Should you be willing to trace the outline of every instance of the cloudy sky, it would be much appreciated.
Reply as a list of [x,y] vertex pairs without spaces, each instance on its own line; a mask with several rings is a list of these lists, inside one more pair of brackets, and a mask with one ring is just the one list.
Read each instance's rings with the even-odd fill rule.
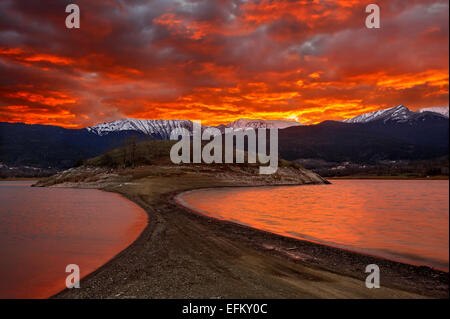
[[[403,104],[413,109],[432,106],[447,106],[449,97],[449,2],[425,0],[298,0],[95,0],[0,0],[0,121],[50,124],[76,128],[127,117],[155,119],[200,119],[210,124],[226,123],[241,117],[272,119],[295,119],[304,123],[316,123],[326,119],[338,120],[374,110]],[[381,7],[381,29],[365,28],[365,5],[376,3]],[[70,3],[78,4],[81,11],[81,29],[65,28],[65,6]]]

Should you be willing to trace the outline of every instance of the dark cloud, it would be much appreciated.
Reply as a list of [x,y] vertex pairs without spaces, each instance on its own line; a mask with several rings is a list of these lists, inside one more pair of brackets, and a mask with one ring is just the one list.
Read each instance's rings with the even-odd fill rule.
[[316,1],[263,0],[257,1],[229,0],[130,0],[77,0],[81,10],[81,29],[65,29],[65,6],[73,1],[53,0],[2,0],[0,6],[0,120],[55,124],[72,127],[79,127],[120,117],[179,118],[203,119],[213,123],[229,121],[240,117],[277,118],[297,118],[307,122],[316,122],[327,118],[339,119],[362,112],[402,103],[414,108],[437,105],[448,105],[448,1],[415,0],[407,1],[380,0],[382,29],[365,29],[365,2],[356,0]]

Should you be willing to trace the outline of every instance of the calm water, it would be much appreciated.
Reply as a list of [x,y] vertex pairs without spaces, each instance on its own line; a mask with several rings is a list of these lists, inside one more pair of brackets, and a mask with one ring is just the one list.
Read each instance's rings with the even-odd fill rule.
[[414,264],[427,265],[448,271],[449,259],[449,181],[436,181],[410,180],[406,181],[384,180],[334,180],[331,185],[249,188],[229,188],[200,190],[181,194],[177,199],[183,204],[205,214],[218,218],[232,221],[279,234],[318,242]]
[[66,264],[79,264],[82,278],[105,263],[133,242],[145,227],[147,223],[147,215],[140,207],[116,194],[93,190],[50,188],[31,188],[29,182],[0,182],[0,298],[46,298],[65,288]]

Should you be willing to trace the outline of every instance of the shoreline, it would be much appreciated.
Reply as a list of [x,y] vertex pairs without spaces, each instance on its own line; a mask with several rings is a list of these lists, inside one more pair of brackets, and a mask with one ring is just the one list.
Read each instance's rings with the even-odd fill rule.
[[434,180],[449,180],[449,176],[433,176],[428,178],[426,177],[413,177],[391,176],[372,176],[368,175],[370,176],[348,176],[336,177],[338,176],[332,177],[323,177],[328,179],[329,180],[403,180],[407,181],[412,180],[429,180],[427,181]]
[[[220,187],[209,188],[199,188],[181,192],[173,197],[173,201],[179,206],[186,209],[194,214],[198,214],[205,217],[215,219],[215,220],[229,222],[237,225],[241,225],[256,230],[265,232],[286,238],[289,238],[300,241],[304,241],[316,244],[346,251],[352,253],[358,254],[378,259],[382,259],[403,264],[410,265],[416,267],[427,267],[434,270],[446,273],[450,273],[448,268],[440,268],[439,266],[435,266],[417,263],[410,260],[404,259],[400,256],[398,257],[393,256],[391,257],[379,255],[376,252],[372,253],[363,249],[350,248],[343,245],[333,243],[323,242],[319,240],[309,239],[281,233],[274,232],[267,230],[265,230],[241,223],[237,221],[232,221],[214,216],[212,213],[199,209],[194,206],[189,204],[182,198],[183,194],[186,194],[200,190],[219,189],[229,187]],[[255,186],[256,187],[265,187],[292,186],[296,187],[301,186],[313,186],[311,185],[279,185],[275,186],[267,185],[265,186]],[[235,188],[255,188],[252,186],[238,186]],[[439,261],[431,260],[427,260],[435,263],[439,263]],[[320,184],[315,186],[321,186]]]
[[0,178],[0,182],[5,181],[3,182],[16,181],[33,181],[37,182],[46,178],[39,177],[35,178],[21,177],[12,177],[10,178]]
[[[249,298],[448,298],[448,273],[421,266],[416,266],[349,251],[334,247],[279,235],[203,215],[183,206],[175,201],[175,197],[183,192],[204,188],[212,188],[228,186],[280,186],[263,183],[259,185],[246,185],[201,178],[166,177],[152,176],[137,180],[133,183],[111,183],[106,186],[81,183],[64,184],[67,186],[97,188],[118,193],[142,207],[148,214],[148,225],[132,244],[105,264],[81,280],[81,289],[64,290],[51,298]],[[366,277],[365,266],[372,263],[379,264],[381,271],[381,289],[366,289],[364,282]]]

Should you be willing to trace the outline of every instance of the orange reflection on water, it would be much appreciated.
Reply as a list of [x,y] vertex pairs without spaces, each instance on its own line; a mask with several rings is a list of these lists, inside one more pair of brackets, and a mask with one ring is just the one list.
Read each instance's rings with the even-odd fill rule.
[[424,264],[448,271],[449,251],[449,181],[428,181],[418,180],[406,181],[384,180],[335,180],[332,185],[299,186],[250,188],[231,188],[199,190],[182,194],[177,198],[180,202],[207,215],[236,222],[260,229],[291,237],[310,240],[414,264]]
[[82,278],[105,263],[132,243],[147,225],[147,215],[140,207],[116,194],[95,190],[50,188],[31,188],[29,183],[19,182],[0,182],[0,258],[0,298],[46,298],[64,289],[67,273],[65,273],[67,264],[75,264],[79,265]]

